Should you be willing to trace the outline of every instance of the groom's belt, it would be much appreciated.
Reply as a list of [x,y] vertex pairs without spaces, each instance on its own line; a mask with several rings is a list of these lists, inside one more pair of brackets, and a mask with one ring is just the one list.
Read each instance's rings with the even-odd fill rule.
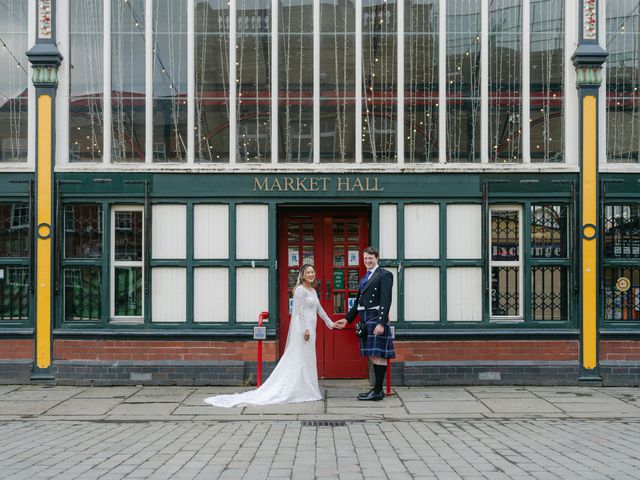
[[380,306],[367,307],[361,306],[363,305],[358,305],[357,308],[358,311],[378,311],[380,310]]

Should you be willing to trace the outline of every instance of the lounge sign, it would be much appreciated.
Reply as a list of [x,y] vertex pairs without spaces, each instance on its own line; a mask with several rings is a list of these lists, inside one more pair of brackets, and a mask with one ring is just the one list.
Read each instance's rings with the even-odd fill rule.
[[381,192],[385,189],[380,183],[378,177],[362,176],[346,177],[342,176],[336,177],[314,176],[280,176],[268,177],[253,177],[253,191],[258,192],[326,192],[330,191],[345,192]]

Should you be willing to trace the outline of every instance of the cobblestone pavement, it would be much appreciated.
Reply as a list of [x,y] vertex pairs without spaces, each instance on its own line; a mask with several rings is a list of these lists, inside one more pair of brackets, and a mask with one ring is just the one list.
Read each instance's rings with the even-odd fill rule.
[[77,479],[267,479],[271,478],[320,479],[563,479],[640,479],[640,388],[535,387],[398,388],[395,395],[375,404],[358,402],[352,396],[366,385],[324,382],[325,401],[286,406],[254,407],[211,413],[212,408],[201,404],[206,395],[230,390],[225,388],[167,387],[114,387],[108,388],[13,386],[0,386],[0,480]]
[[343,426],[305,426],[302,421],[190,422],[144,422],[140,423],[55,421],[47,422],[27,421],[0,423],[0,471],[3,479],[118,479],[127,478],[150,479],[265,479],[271,478],[322,479],[548,479],[640,479],[640,421],[560,420],[487,420],[348,422]]

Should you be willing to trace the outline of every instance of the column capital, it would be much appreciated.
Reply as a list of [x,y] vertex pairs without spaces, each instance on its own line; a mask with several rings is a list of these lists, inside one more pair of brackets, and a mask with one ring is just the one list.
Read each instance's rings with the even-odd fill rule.
[[581,44],[573,55],[572,60],[577,72],[576,85],[578,88],[583,87],[598,87],[602,83],[601,68],[609,54],[597,44]]
[[58,82],[57,72],[63,58],[56,46],[51,43],[38,43],[26,53],[33,68],[32,80],[35,87],[42,87],[57,88]]

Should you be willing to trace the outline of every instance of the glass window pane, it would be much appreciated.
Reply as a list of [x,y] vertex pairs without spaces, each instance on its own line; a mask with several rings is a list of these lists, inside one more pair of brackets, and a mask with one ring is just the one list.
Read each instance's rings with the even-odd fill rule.
[[153,162],[186,162],[187,138],[187,8],[187,0],[153,0],[154,23],[153,106]]
[[521,139],[521,82],[522,34],[522,9],[521,2],[517,0],[497,0],[489,4],[489,80],[489,162],[511,163],[522,162]]
[[13,203],[11,204],[0,204],[0,257],[28,257],[28,251],[30,216],[28,203]]
[[640,205],[636,204],[628,205],[606,205],[604,213],[604,257],[613,258],[640,259]]
[[362,114],[362,162],[397,162],[396,133],[396,116],[397,62],[396,8],[393,2],[380,2],[376,0],[364,0],[362,7],[362,93],[363,97]]
[[69,161],[102,161],[103,141],[103,2],[99,0],[86,0],[81,2],[70,2],[70,25],[69,42],[71,67],[69,71]]
[[493,210],[491,213],[491,261],[518,261],[520,257],[519,220],[519,212],[506,210]]
[[533,163],[542,162],[564,162],[564,53],[564,0],[531,0],[530,10],[531,22],[530,53],[530,111],[529,115],[531,160]]
[[227,0],[197,0],[195,6],[195,156],[195,162],[218,163],[228,162],[229,158],[229,8]]
[[280,106],[279,121],[282,126],[279,130],[281,137],[280,144],[279,157],[281,162],[296,162],[309,163],[313,162],[313,106],[311,98],[288,98],[280,100]]
[[618,0],[606,2],[606,29],[607,33],[606,46],[608,54],[606,66],[607,110],[607,161],[614,163],[638,163],[640,159],[640,100],[638,100],[638,90],[640,86],[640,11],[637,0]]
[[145,162],[145,63],[145,0],[117,0],[112,3],[112,32],[111,47],[112,57],[111,61],[112,119],[113,132],[112,139],[112,162]]
[[480,162],[480,64],[481,0],[454,0],[447,2],[446,20],[447,26],[446,48],[447,90],[447,113],[446,117],[447,145],[447,162]]
[[253,162],[262,163],[271,161],[271,59],[271,28],[270,1],[238,0],[237,4],[236,71],[236,79],[238,100],[236,106],[238,127],[236,140],[237,150],[236,156],[238,164]]
[[246,100],[238,100],[238,117],[237,137],[236,141],[237,145],[237,163],[262,162],[270,162],[271,158],[271,129],[270,108],[271,102],[269,98],[259,99],[253,99]]
[[362,159],[364,163],[387,162],[395,162],[397,159],[396,140],[397,135],[396,118],[396,99],[392,98],[373,98],[366,96],[363,102],[362,147]]
[[531,208],[531,223],[530,227],[531,247],[531,254],[532,258],[567,258],[567,207],[558,205],[533,205]]
[[22,0],[4,0],[0,12],[0,40],[2,48],[0,52],[0,69],[3,73],[0,79],[0,137],[1,143],[0,162],[23,162],[27,161],[28,139],[28,84],[30,73],[29,62],[25,54],[28,49],[27,32],[29,15],[28,10],[29,2]]
[[142,268],[138,267],[118,267],[114,269],[115,280],[114,299],[114,310],[115,316],[142,316],[143,295],[142,294]]
[[515,317],[520,315],[519,304],[519,293],[520,289],[519,282],[519,267],[491,267],[491,283],[492,287],[491,294],[491,316],[504,316]]
[[320,162],[325,163],[337,162],[342,163],[355,162],[355,34],[355,2],[351,0],[326,0],[320,4],[320,98]]
[[99,205],[66,205],[64,208],[64,228],[65,258],[100,258],[102,255],[102,207]]
[[28,319],[29,299],[29,269],[26,267],[18,267],[14,266],[0,265],[0,271],[2,275],[0,281],[0,322],[7,321],[23,321]]
[[100,267],[70,267],[64,269],[64,314],[65,321],[96,321],[101,319],[101,294],[102,290],[101,271]]
[[603,281],[604,285],[603,299],[604,307],[604,317],[605,321],[640,321],[640,268],[636,267],[606,267],[604,270],[604,277]]
[[404,62],[405,92],[404,114],[405,118],[405,163],[438,162],[438,139],[439,129],[438,125],[439,45],[439,19],[438,2],[434,0],[405,0],[404,24],[405,32]]
[[115,261],[142,261],[143,257],[143,213],[140,211],[116,211],[114,229],[115,234],[114,257]]
[[280,136],[279,162],[304,162],[309,163],[313,161],[313,75],[314,69],[313,46],[313,0],[281,0],[279,15],[279,121],[282,127],[278,129]]

